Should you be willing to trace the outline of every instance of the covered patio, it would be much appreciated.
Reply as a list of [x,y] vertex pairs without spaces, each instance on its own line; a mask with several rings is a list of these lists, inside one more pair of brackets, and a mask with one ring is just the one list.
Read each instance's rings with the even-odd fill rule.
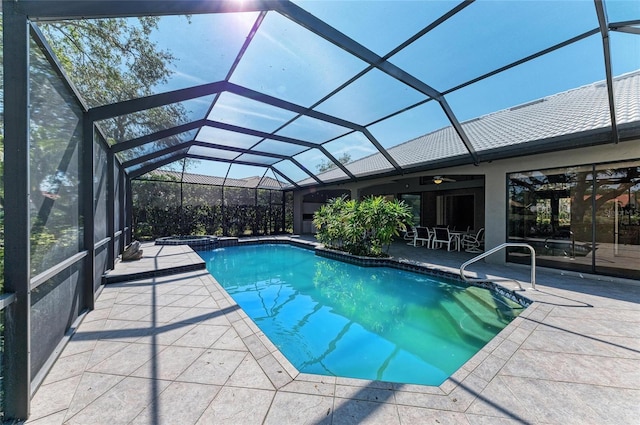
[[[633,283],[613,282],[539,269],[537,291],[530,290],[528,267],[502,266],[479,263],[469,269],[474,276],[518,279],[527,290],[521,293],[535,302],[439,388],[299,373],[204,269],[195,271],[106,285],[98,297],[95,308],[75,331],[33,399],[30,424],[110,424],[114,423],[167,424],[261,424],[400,424],[431,423],[480,424],[588,423],[609,424],[633,423],[640,414],[640,293],[628,289]],[[411,247],[399,241],[391,247],[392,258],[454,273],[471,254]],[[180,247],[144,245],[147,260],[126,273],[149,272],[156,268],[165,271],[178,259],[181,264],[197,263],[197,259]],[[314,244],[311,238],[270,237],[261,241],[289,240]],[[122,275],[120,262],[113,271]]]

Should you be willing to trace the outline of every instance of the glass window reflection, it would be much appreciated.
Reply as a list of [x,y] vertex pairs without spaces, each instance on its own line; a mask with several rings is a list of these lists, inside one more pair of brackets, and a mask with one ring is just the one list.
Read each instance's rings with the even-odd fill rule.
[[636,278],[640,277],[640,271],[637,266],[640,262],[640,210],[638,202],[640,201],[640,163],[624,163],[611,165],[596,166],[595,213],[595,234],[598,248],[595,252],[595,268],[598,273],[611,274]]
[[[616,276],[638,278],[640,271],[637,266],[640,262],[640,211],[638,207],[640,199],[640,161],[633,162],[536,171],[509,175],[509,212],[508,216],[509,240],[513,242],[525,242],[535,247],[538,265],[584,272],[599,273]],[[507,255],[510,262],[529,263],[528,255],[525,251],[513,250]]]
[[[542,266],[561,267],[582,271],[591,271],[593,256],[592,231],[592,195],[593,175],[591,167],[580,167],[565,170],[557,169],[509,175],[509,240],[513,242],[526,242],[534,247],[538,263]],[[529,259],[525,250],[509,251],[509,260],[517,262],[527,263]]]

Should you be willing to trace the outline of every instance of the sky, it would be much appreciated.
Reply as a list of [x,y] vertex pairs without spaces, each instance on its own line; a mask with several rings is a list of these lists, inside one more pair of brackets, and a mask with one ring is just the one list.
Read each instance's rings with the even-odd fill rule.
[[[455,16],[390,57],[389,61],[440,92],[446,92],[467,81],[598,27],[594,2],[589,0],[553,1],[480,1],[467,7]],[[259,30],[231,78],[230,82],[306,107],[316,104],[332,91],[367,68],[366,63],[274,12],[268,12]],[[602,38],[596,34],[551,53],[445,95],[446,99],[460,122],[605,79]],[[385,116],[429,98],[379,70],[371,70],[333,97],[319,104],[315,110],[367,127],[381,144],[386,148],[450,125],[438,103],[431,101],[389,119],[376,123]],[[161,91],[224,80],[258,13],[211,15],[163,18],[156,39],[160,47],[170,50],[177,58],[174,78]],[[448,1],[324,1],[295,1],[300,6],[380,56],[384,56],[459,3]],[[226,93],[220,99],[210,118],[231,124],[258,129],[265,132],[275,131],[295,115],[290,112]],[[612,73],[619,75],[640,69],[640,35],[611,33]],[[277,133],[283,136],[319,143],[347,133],[350,129],[310,118],[305,119]],[[370,141],[360,133],[351,133],[324,146],[337,158],[346,152],[353,160],[377,152]],[[640,20],[640,0],[605,0],[609,22]],[[317,148],[301,156],[310,171],[327,159]],[[247,177],[246,173],[261,174],[264,170],[233,167],[229,177]],[[204,102],[192,111],[197,119],[206,114],[208,105]],[[196,166],[192,171],[210,174],[226,173],[226,165],[212,172]],[[254,141],[235,137],[233,142],[248,148]],[[202,140],[224,140],[224,131],[213,137],[201,136]],[[273,149],[274,142],[269,142],[255,148]]]

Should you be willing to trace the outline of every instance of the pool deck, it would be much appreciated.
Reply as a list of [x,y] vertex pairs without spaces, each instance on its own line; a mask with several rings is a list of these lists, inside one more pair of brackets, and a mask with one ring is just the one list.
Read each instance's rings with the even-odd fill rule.
[[[537,273],[538,291],[526,290],[522,294],[535,302],[440,387],[385,383],[298,373],[217,283],[198,263],[199,258],[183,246],[158,246],[145,243],[143,261],[117,264],[111,275],[133,274],[143,279],[106,284],[97,299],[95,309],[88,313],[32,399],[30,424],[386,424],[631,424],[640,421],[640,282],[626,282],[539,269]],[[414,247],[398,242],[391,250],[392,257],[446,270],[456,270],[471,254]],[[478,262],[469,268],[470,275],[517,278],[529,289],[529,268],[520,266],[502,266]],[[176,273],[140,274],[177,266],[193,266],[193,270]]]

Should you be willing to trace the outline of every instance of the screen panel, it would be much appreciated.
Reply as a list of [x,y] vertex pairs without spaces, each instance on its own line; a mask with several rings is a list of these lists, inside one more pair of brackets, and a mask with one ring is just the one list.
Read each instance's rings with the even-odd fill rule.
[[30,82],[30,171],[31,189],[30,198],[32,205],[31,226],[31,268],[33,274],[38,274],[80,251],[82,247],[82,238],[79,201],[81,184],[79,171],[80,165],[82,138],[81,110],[73,95],[67,91],[67,87],[51,67],[40,48],[31,41],[29,74]]

